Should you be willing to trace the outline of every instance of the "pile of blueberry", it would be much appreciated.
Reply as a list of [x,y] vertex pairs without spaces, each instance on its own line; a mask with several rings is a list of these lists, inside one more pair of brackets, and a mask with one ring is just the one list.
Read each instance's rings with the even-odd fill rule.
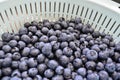
[[65,19],[61,17],[58,21],[52,22],[48,20],[44,20],[41,22],[32,21],[31,23],[28,22],[24,24],[24,27],[20,28],[18,32],[19,33],[3,33],[1,37],[2,39],[0,42],[0,80],[120,80],[120,43],[115,43],[113,40],[112,36],[103,32],[101,33],[98,31],[94,31],[94,29],[88,24],[83,24],[80,18],[76,18],[69,20],[65,20]]

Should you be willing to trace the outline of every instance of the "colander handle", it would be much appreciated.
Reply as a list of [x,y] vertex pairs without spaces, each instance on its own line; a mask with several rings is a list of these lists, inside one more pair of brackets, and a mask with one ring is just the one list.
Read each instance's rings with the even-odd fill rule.
[[112,0],[89,0],[87,1],[91,1],[95,3],[106,7],[118,13],[120,13],[120,4]]

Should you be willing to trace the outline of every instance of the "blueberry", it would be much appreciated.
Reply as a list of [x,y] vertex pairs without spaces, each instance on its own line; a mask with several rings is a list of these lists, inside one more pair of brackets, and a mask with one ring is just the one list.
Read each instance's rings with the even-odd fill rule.
[[66,33],[61,33],[58,39],[60,40],[58,41],[67,41],[68,37]]
[[48,78],[44,77],[43,76],[43,80],[50,80]]
[[88,60],[97,60],[98,56],[98,53],[94,50],[89,50],[88,52],[87,50],[86,56]]
[[38,22],[36,21],[32,21],[31,24],[32,26],[36,26],[37,27],[38,26]]
[[99,80],[99,75],[96,73],[91,73],[87,75],[87,80]]
[[14,60],[18,60],[22,57],[21,56],[19,52],[15,52],[14,54],[13,52],[12,59]]
[[116,63],[116,71],[120,71],[120,63]]
[[36,33],[37,29],[36,26],[31,26],[27,29],[33,33]]
[[65,66],[69,63],[69,58],[66,56],[62,55],[60,58],[60,63]]
[[25,77],[27,78],[23,78],[23,80],[34,80],[30,77]]
[[42,64],[44,63],[40,64],[37,66],[37,68],[39,73],[42,74],[43,74],[47,67],[46,64]]
[[108,45],[109,45],[110,41],[106,38],[103,38],[102,41],[104,43]]
[[28,72],[27,71],[23,71],[21,74],[22,79],[23,78],[27,78],[28,76]]
[[35,77],[36,76],[38,72],[37,68],[30,68],[28,71],[28,75],[32,77]]
[[68,27],[68,23],[67,25],[66,21],[62,21],[61,24],[61,25],[63,28],[67,28]]
[[5,41],[10,41],[13,37],[10,33],[6,32],[7,33],[3,33],[1,36],[2,40]]
[[25,57],[29,55],[30,51],[30,48],[28,47],[24,47],[24,49],[22,51],[21,55]]
[[82,54],[85,55],[86,55],[89,50],[89,48],[85,48],[82,50]]
[[55,30],[61,30],[61,26],[59,24],[55,24],[54,27]]
[[49,30],[47,35],[50,36],[55,36],[56,34],[56,32],[52,29]]
[[16,70],[13,71],[11,75],[12,77],[17,76],[17,77],[21,77],[21,75],[20,71],[16,69]]
[[67,68],[71,69],[71,71],[74,71],[74,67],[72,63],[68,63]]
[[104,44],[100,44],[99,47],[101,50],[105,50],[107,47],[107,45],[103,43]]
[[56,30],[55,32],[57,37],[59,37],[61,33],[61,31],[60,30]]
[[27,43],[30,43],[31,42],[31,38],[27,35],[22,35],[21,38],[21,40]]
[[115,63],[111,62],[110,63],[106,63],[105,68],[109,73],[111,73],[115,71],[116,70],[116,66]]
[[95,30],[92,34],[93,37],[96,38],[100,36],[100,32],[96,31]]
[[36,36],[32,36],[31,42],[34,43],[38,41],[38,37]]
[[45,60],[45,56],[43,54],[39,54],[37,57],[37,61],[40,63],[44,62]]
[[73,50],[71,48],[67,47],[66,46],[63,50],[63,54],[69,57],[70,56],[73,54]]
[[37,60],[36,60],[33,58],[29,58],[27,62],[27,63],[30,68],[36,67],[37,65]]
[[59,50],[56,50],[55,55],[58,59],[59,58],[61,57],[63,53],[61,49],[57,49]]
[[72,50],[76,50],[76,44],[74,42],[70,42],[69,45]]
[[43,27],[41,31],[42,31],[43,34],[47,34],[49,30],[47,27]]
[[70,79],[71,77],[71,72],[72,74],[71,69],[67,68],[65,68],[64,71],[63,75],[65,78],[66,79]]
[[6,52],[10,52],[11,51],[11,47],[8,45],[4,45],[2,48],[3,51]]
[[69,34],[69,36],[68,34],[66,38],[68,42],[75,40],[75,38],[74,34]]
[[39,49],[43,49],[41,48],[43,47],[45,43],[43,42],[37,42],[36,44],[35,42],[35,46],[34,44],[35,48]]
[[2,68],[2,74],[5,76],[7,76],[11,75],[12,71],[13,70],[9,67],[5,67],[7,68]]
[[120,52],[120,43],[116,43],[118,44],[115,44],[115,51]]
[[42,77],[40,75],[36,75],[34,79],[35,80],[42,80]]
[[84,67],[80,68],[77,70],[77,73],[83,77],[86,76],[87,72],[86,73],[86,68],[82,68]]
[[93,45],[91,48],[91,49],[96,51],[99,52],[100,50],[99,46],[96,44],[97,45]]
[[46,55],[49,55],[51,53],[52,47],[50,43],[46,43],[43,47],[42,49],[42,53]]
[[103,70],[98,73],[100,80],[109,80],[109,76],[107,72]]
[[22,79],[16,76],[15,77],[11,77],[10,80],[22,80]]
[[57,69],[56,67],[55,72],[59,75],[63,74],[63,72],[64,68],[61,66],[57,66]]
[[30,55],[32,56],[36,56],[40,53],[39,49],[34,48],[30,50]]
[[72,79],[74,79],[77,74],[76,72],[72,72]]
[[44,75],[45,77],[49,78],[53,77],[54,73],[54,71],[50,69],[46,69],[48,70],[45,70]]
[[19,64],[19,62],[17,61],[12,61],[11,66],[11,67],[15,69],[18,68]]
[[93,61],[88,61],[87,63],[86,61],[85,67],[89,70],[94,70],[96,66],[96,63]]
[[61,17],[60,16],[59,21],[65,21],[65,18]]
[[0,48],[3,48],[1,47],[5,44],[4,43],[1,39],[0,42]]
[[51,78],[53,79],[50,80],[64,80],[63,76],[61,75],[57,75]]
[[102,59],[107,59],[109,56],[109,52],[107,51],[100,51],[99,54],[99,58]]
[[48,22],[44,22],[43,20],[44,26],[44,27],[51,28],[51,26],[50,22],[46,21]]
[[69,57],[69,61],[72,62],[73,62],[73,61],[75,58],[73,55]]
[[104,64],[102,62],[98,62],[96,66],[96,70],[103,70],[104,68]]
[[19,41],[18,43],[18,47],[19,49],[23,49],[26,45],[26,43],[22,41]]
[[27,28],[31,25],[29,22],[27,22],[23,25]]
[[78,68],[82,66],[82,60],[78,58],[76,58],[75,60],[74,58],[73,65],[74,67]]
[[28,61],[28,57],[22,57],[21,56],[20,61],[24,61],[27,62]]
[[54,60],[50,60],[48,63],[48,67],[51,69],[56,69],[56,68],[58,65],[58,63]]
[[54,57],[54,53],[51,52],[47,57],[50,59],[53,59]]
[[26,71],[28,68],[27,63],[24,61],[23,61],[19,63],[19,70],[22,71]]
[[42,35],[39,40],[39,41],[44,42],[48,42],[48,36]]
[[4,58],[2,64],[3,67],[10,67],[12,62],[12,59],[10,58]]
[[0,79],[2,75],[2,70],[0,68]]
[[1,69],[4,59],[0,59],[0,67]]
[[75,23],[77,24],[82,22],[81,18],[77,17],[75,19]]
[[19,52],[19,48],[17,46],[11,49],[11,53],[18,52]]
[[114,72],[112,75],[113,80],[119,80],[120,78],[120,72]]
[[80,51],[76,51],[75,50],[74,55],[76,58],[80,58],[81,54],[81,52]]
[[13,40],[19,41],[20,40],[20,36],[18,35],[14,35],[13,38]]
[[68,47],[68,42],[61,42],[60,46],[62,49],[66,47]]
[[76,75],[74,79],[75,80],[84,80],[82,76],[80,75]]
[[57,41],[57,37],[53,35],[54,36],[50,36],[49,41]]
[[37,30],[35,34],[36,36],[40,37],[44,34],[43,33],[42,34],[40,30]]
[[15,47],[17,45],[17,41],[15,40],[10,40],[12,41],[8,41],[10,42],[8,43],[11,47]]
[[52,48],[53,46],[53,50],[55,50],[59,49],[60,45],[60,43],[59,42],[55,42],[57,43],[53,44]]
[[10,80],[10,77],[9,76],[5,76],[0,79],[2,80]]
[[2,50],[0,50],[0,59],[5,57],[5,52]]
[[19,34],[22,35],[27,34],[28,33],[28,29],[24,27],[23,27],[19,29]]

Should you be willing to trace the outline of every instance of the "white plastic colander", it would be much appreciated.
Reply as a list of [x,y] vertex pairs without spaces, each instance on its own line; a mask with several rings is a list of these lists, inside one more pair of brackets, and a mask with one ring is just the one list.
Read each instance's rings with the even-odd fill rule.
[[30,22],[34,20],[39,21],[40,21],[43,19],[48,19],[51,21],[53,21],[59,18],[59,17],[63,17],[67,19],[70,19],[76,17],[81,17],[82,21],[86,24],[87,23],[91,24],[94,29],[99,31],[102,32],[108,33],[112,35],[113,35],[114,38],[116,42],[120,41],[120,13],[119,4],[113,2],[109,0],[8,0],[0,3],[0,37],[3,32],[16,32],[18,31],[20,27],[22,27],[25,22]]

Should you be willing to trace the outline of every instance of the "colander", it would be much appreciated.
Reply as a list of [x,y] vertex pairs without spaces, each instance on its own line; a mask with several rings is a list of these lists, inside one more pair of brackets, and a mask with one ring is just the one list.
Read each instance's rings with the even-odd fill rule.
[[110,0],[7,0],[0,3],[0,35],[5,32],[17,32],[21,26],[22,27],[25,22],[30,22],[34,20],[39,21],[43,20],[44,19],[49,19],[50,21],[54,21],[60,17],[65,17],[63,18],[70,19],[76,17],[81,17],[82,20],[84,24],[89,23],[94,29],[98,31],[108,33],[106,34],[111,34],[116,42],[119,42],[120,40],[120,13],[119,4],[116,3]]

